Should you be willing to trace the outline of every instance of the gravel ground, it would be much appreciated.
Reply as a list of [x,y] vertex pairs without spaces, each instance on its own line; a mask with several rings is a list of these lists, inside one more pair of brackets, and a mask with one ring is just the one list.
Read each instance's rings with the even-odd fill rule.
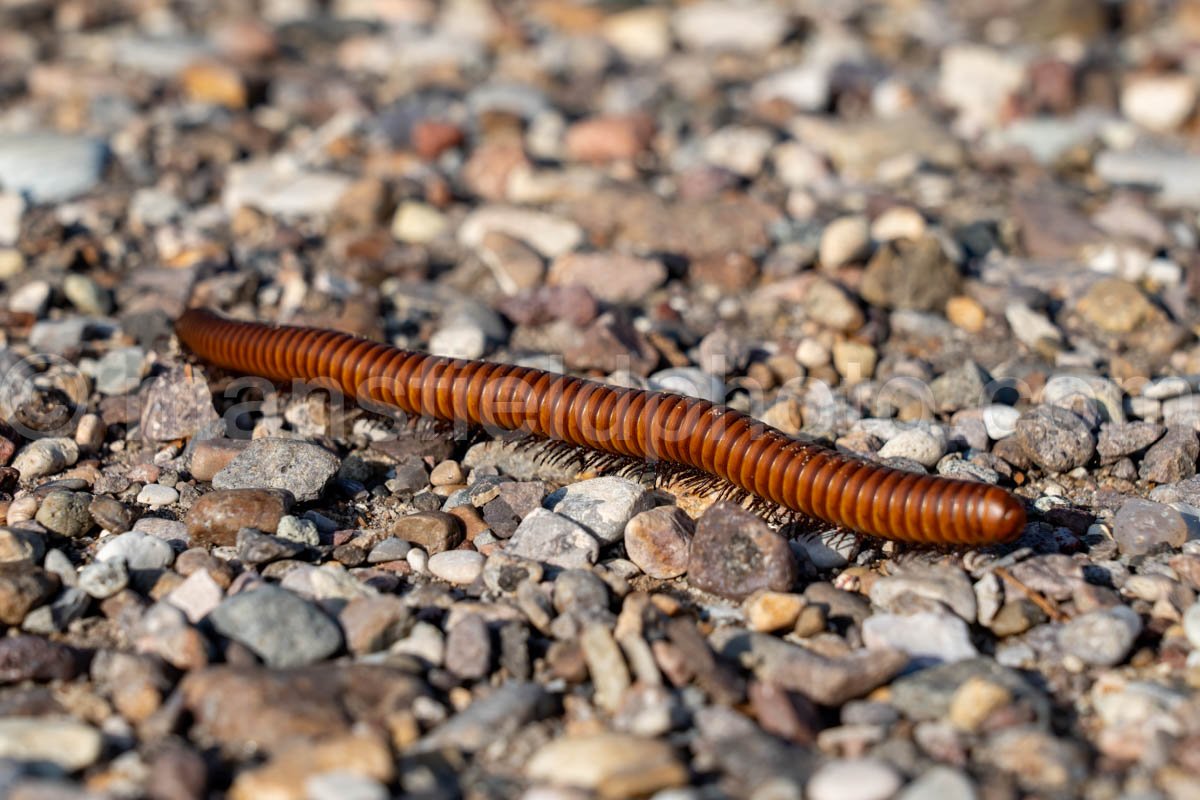
[[[92,797],[366,799],[390,797],[904,800],[1200,798],[1200,342],[1199,1],[701,0],[644,6],[618,0],[264,0],[260,3],[0,0],[0,413],[0,624],[0,795],[17,800]],[[1030,521],[1016,544],[973,552],[924,551],[778,528],[708,493],[555,466],[530,448],[432,431],[337,402],[313,387],[274,387],[195,364],[171,337],[172,320],[191,304],[247,318],[328,326],[439,354],[508,361],[724,400],[773,424],[903,468],[1000,483],[1027,501]]]

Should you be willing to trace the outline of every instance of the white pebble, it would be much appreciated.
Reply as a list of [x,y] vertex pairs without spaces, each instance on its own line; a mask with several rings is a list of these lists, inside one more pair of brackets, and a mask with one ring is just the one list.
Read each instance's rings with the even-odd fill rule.
[[468,585],[474,582],[482,572],[485,559],[483,555],[473,550],[451,550],[438,553],[429,557],[427,565],[430,572],[436,577],[457,585]]
[[429,558],[427,554],[423,549],[415,547],[408,552],[405,559],[416,574],[427,574]]
[[1020,416],[1020,412],[1014,407],[1001,404],[993,404],[983,408],[983,422],[988,435],[992,440],[999,440],[1014,434],[1016,423]]
[[179,494],[176,489],[158,484],[147,484],[141,490],[136,499],[138,503],[154,508],[174,504],[179,498]]

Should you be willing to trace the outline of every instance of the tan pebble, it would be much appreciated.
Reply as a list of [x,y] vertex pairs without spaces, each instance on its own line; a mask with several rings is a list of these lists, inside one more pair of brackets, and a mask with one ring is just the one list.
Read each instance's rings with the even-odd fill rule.
[[971,333],[979,333],[983,328],[986,322],[986,312],[982,305],[972,298],[960,295],[949,298],[947,302],[945,312],[949,321],[957,327]]
[[835,219],[824,230],[819,245],[819,261],[823,269],[836,269],[847,264],[860,261],[870,252],[870,229],[867,219],[859,214]]
[[394,774],[394,759],[386,743],[374,733],[364,731],[327,737],[317,742],[299,742],[287,748],[276,751],[265,765],[239,773],[229,792],[230,800],[258,800],[262,798],[306,797],[305,783],[311,777],[336,770],[371,778],[382,783],[390,782]]
[[97,450],[103,444],[107,430],[107,426],[99,415],[90,413],[82,415],[76,428],[74,439],[78,447],[90,450]]
[[973,676],[965,681],[954,694],[951,700],[948,717],[953,726],[965,731],[977,731],[991,713],[1011,703],[1012,699],[1011,693],[1007,688],[978,676]]
[[180,76],[181,85],[185,94],[194,102],[222,106],[232,109],[240,109],[245,108],[248,98],[246,86],[240,74],[234,68],[212,61],[205,60],[194,63],[184,69]]
[[14,499],[9,506],[6,525],[15,525],[32,520],[35,516],[39,505],[37,498],[31,495]]
[[793,628],[793,633],[797,636],[803,638],[809,638],[825,631],[827,623],[827,613],[823,607],[818,605],[807,605],[800,611]]
[[854,384],[870,379],[873,375],[879,354],[871,345],[851,340],[844,340],[836,343],[833,348],[833,360],[835,368],[846,384]]
[[474,506],[459,506],[451,509],[448,513],[462,521],[467,541],[473,541],[477,535],[491,528]]
[[743,612],[751,629],[761,632],[772,632],[792,627],[806,605],[804,598],[796,594],[763,590],[752,595],[743,602]]
[[871,225],[870,232],[873,239],[880,242],[892,241],[898,239],[918,239],[925,233],[927,225],[920,212],[909,206],[896,206],[885,211],[877,217]]
[[465,480],[465,476],[459,463],[453,460],[446,460],[437,464],[430,473],[430,481],[433,486],[444,486],[458,484],[463,484]]
[[195,444],[189,461],[189,471],[196,480],[208,482],[221,470],[225,468],[231,461],[247,447],[247,442],[243,440],[225,439],[208,439]]

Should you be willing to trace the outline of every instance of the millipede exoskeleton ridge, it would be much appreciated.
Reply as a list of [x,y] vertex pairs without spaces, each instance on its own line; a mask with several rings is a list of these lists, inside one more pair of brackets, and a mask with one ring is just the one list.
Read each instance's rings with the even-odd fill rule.
[[187,310],[174,326],[178,337],[196,356],[223,368],[276,380],[332,381],[346,396],[439,420],[513,431],[617,456],[668,462],[713,474],[765,501],[855,532],[896,541],[933,545],[980,546],[1008,542],[1020,534],[1025,522],[1024,504],[1004,489],[986,484],[913,473],[878,465],[815,443],[795,439],[747,415],[704,400],[670,393],[613,387],[593,381],[508,364],[440,357],[400,349],[335,331],[237,321],[204,309]]

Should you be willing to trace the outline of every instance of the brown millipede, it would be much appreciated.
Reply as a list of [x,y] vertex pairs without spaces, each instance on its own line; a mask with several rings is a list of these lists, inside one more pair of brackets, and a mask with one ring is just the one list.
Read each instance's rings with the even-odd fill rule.
[[330,381],[349,397],[444,421],[523,432],[539,438],[613,455],[682,465],[720,477],[760,499],[860,534],[911,543],[978,547],[1010,541],[1020,534],[1026,521],[1023,503],[1001,487],[898,470],[842,453],[821,444],[795,439],[742,413],[704,400],[668,393],[618,387],[536,369],[486,361],[455,359],[408,351],[335,331],[237,321],[205,309],[189,309],[176,321],[177,337],[197,356],[220,367],[276,380]]

